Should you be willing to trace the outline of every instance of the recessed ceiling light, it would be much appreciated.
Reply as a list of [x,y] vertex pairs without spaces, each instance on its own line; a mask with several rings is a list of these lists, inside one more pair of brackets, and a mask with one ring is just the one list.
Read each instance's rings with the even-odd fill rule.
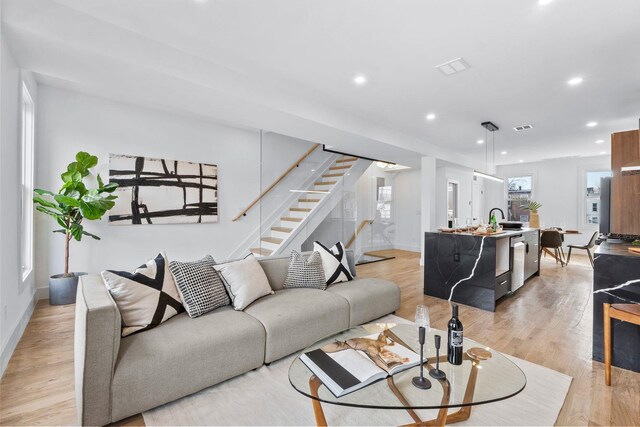
[[517,162],[522,163],[525,161],[521,159]]
[[356,75],[353,80],[356,85],[363,85],[367,82],[367,78],[363,75],[359,74],[361,75]]
[[606,151],[601,151],[600,154],[602,155],[607,154]]
[[598,125],[598,123],[594,121],[591,121],[586,124],[587,127],[594,127]]
[[600,139],[601,140],[596,140],[595,142],[596,144],[600,144],[604,143],[604,140]]
[[507,151],[503,151],[502,150],[501,155],[506,155],[507,153]]
[[568,84],[574,86],[579,84],[583,82],[583,78],[579,76],[578,77],[570,78],[572,79],[568,80]]
[[426,117],[427,120],[434,120],[436,116],[434,115],[436,114],[431,113],[429,114],[427,114]]
[[477,144],[483,144],[485,141],[481,139],[477,141]]
[[538,4],[541,5],[546,5],[552,2],[554,0],[538,0]]

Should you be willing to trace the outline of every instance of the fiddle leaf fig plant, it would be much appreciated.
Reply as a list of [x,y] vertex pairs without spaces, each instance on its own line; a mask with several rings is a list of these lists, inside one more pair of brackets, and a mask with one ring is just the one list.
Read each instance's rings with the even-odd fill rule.
[[92,220],[98,220],[109,210],[114,206],[117,196],[112,194],[119,186],[115,183],[104,184],[99,174],[95,177],[99,187],[90,189],[84,181],[86,177],[90,175],[90,169],[98,165],[98,158],[86,152],[82,151],[76,154],[75,161],[69,164],[66,171],[61,174],[63,184],[57,193],[41,189],[33,190],[36,194],[33,198],[36,210],[52,217],[61,228],[53,231],[65,235],[65,260],[64,277],[74,276],[69,273],[69,243],[72,238],[80,242],[83,236],[88,236],[100,241],[99,237],[84,230],[82,223],[83,219]]

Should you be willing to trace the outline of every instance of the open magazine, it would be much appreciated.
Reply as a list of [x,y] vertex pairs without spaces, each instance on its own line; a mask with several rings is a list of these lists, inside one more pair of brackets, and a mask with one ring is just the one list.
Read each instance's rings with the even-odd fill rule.
[[386,330],[378,334],[374,334],[358,338],[353,338],[346,341],[336,341],[321,348],[302,354],[300,359],[322,382],[336,397],[340,397],[366,386],[374,382],[415,366],[419,365],[421,357],[412,350],[401,343],[396,342],[392,339],[394,335]]

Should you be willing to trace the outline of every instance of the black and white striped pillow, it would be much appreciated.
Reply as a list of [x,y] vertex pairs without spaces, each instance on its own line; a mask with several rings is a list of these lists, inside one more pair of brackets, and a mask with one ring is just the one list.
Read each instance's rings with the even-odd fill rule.
[[315,288],[325,290],[327,286],[324,273],[321,255],[317,252],[313,252],[310,256],[306,257],[294,250],[290,255],[290,262],[284,284],[284,288]]
[[184,306],[190,317],[194,318],[223,306],[230,305],[231,301],[227,293],[223,282],[214,268],[215,262],[212,256],[208,255],[200,260],[192,262],[184,262],[170,261],[169,268],[173,275]]
[[337,242],[330,250],[317,241],[314,244],[314,250],[320,253],[322,260],[326,283],[328,285],[335,283],[353,280],[354,274],[350,271],[345,248],[342,242]]

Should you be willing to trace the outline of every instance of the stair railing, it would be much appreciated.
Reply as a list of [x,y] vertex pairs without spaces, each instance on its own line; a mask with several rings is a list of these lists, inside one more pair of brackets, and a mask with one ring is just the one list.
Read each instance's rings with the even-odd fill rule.
[[316,143],[302,156],[298,159],[281,175],[255,199],[243,210],[235,217],[234,217],[232,221],[236,221],[246,215],[250,209],[251,209],[268,193],[281,181],[299,165],[303,161],[317,149],[321,145]]
[[345,248],[349,248],[355,241],[357,237],[363,229],[367,224],[373,224],[374,220],[372,219],[366,219],[368,220],[363,220],[357,229],[354,234],[348,242]]

